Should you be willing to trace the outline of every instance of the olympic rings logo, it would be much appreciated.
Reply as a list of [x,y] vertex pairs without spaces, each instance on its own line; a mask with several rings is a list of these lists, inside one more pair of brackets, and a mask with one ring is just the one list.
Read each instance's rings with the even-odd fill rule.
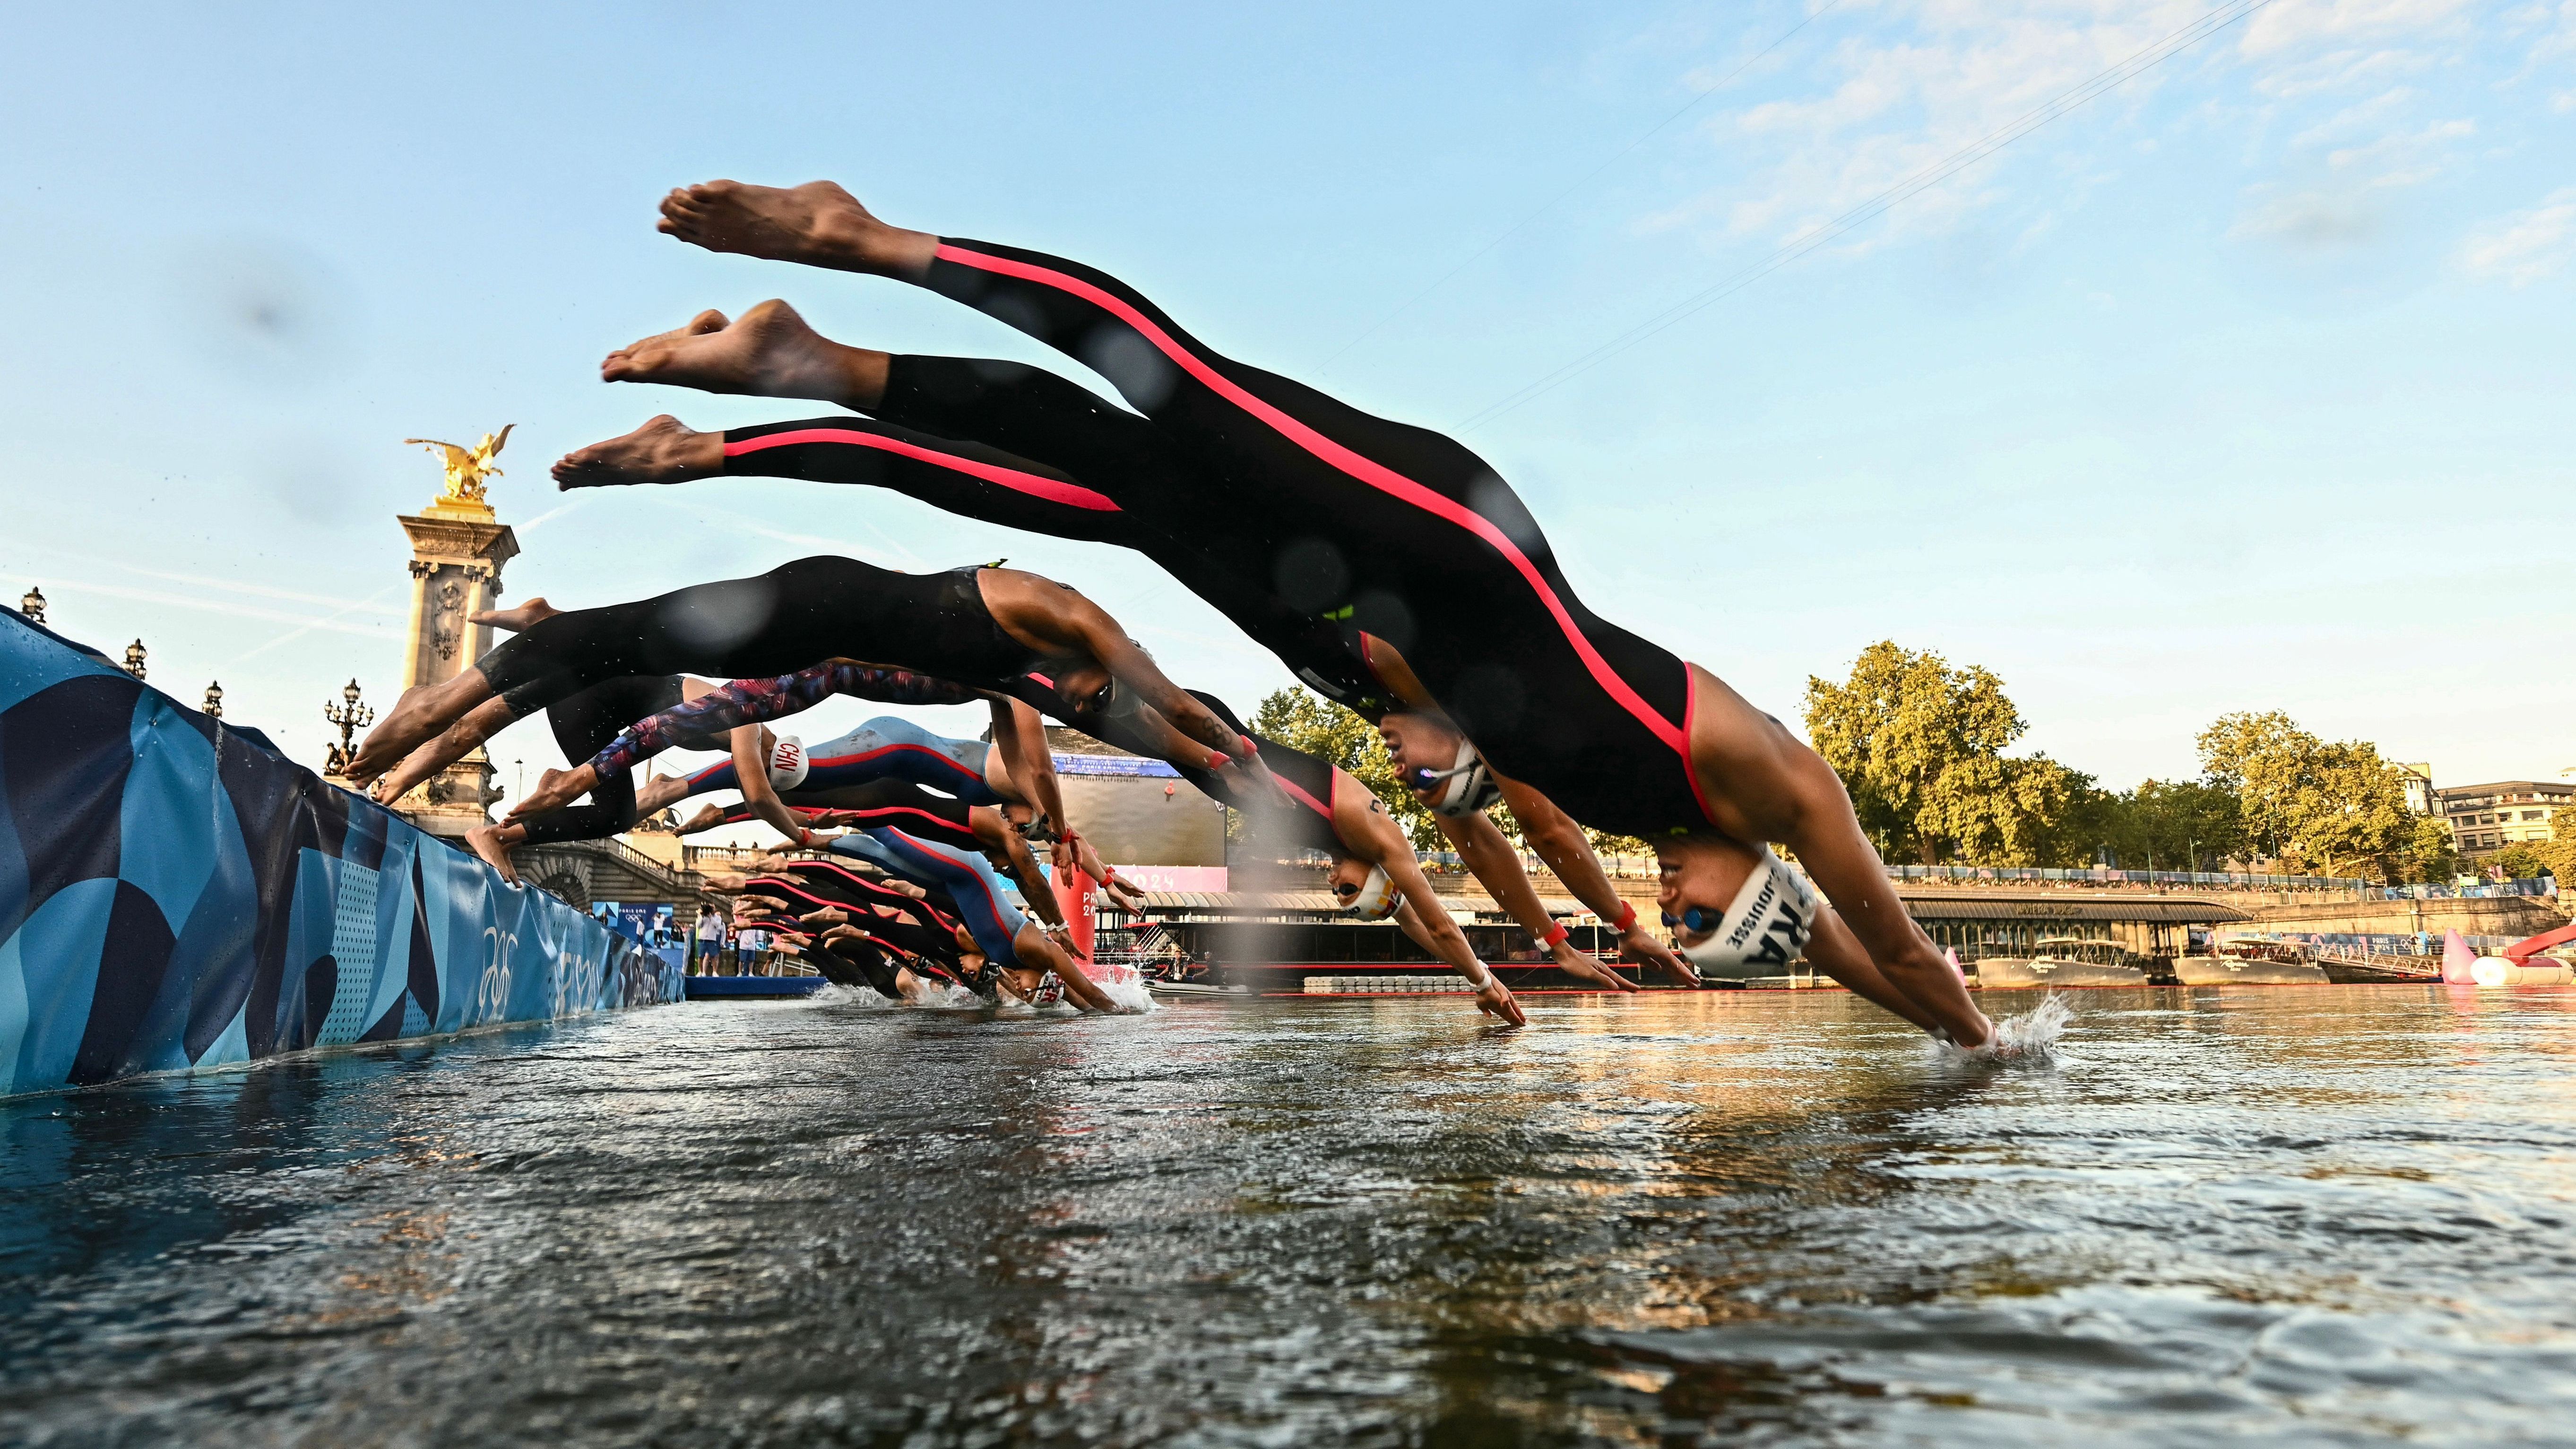
[[508,1004],[513,973],[510,957],[515,951],[518,937],[495,926],[485,929],[486,962],[471,999],[466,1025],[479,1025],[504,1019]]

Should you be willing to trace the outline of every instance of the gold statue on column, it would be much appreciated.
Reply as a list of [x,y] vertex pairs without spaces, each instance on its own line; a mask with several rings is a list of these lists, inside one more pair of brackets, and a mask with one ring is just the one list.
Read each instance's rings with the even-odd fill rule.
[[504,473],[493,461],[502,450],[515,424],[506,425],[497,435],[486,433],[472,449],[437,440],[407,437],[405,444],[423,445],[442,456],[445,473],[443,492],[433,504],[463,504],[486,508],[484,479]]

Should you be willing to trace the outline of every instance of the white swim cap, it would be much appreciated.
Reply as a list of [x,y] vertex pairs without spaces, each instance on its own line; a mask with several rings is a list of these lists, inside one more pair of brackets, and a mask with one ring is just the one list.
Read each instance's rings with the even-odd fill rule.
[[[1723,976],[1785,973],[1811,935],[1819,904],[1807,882],[1783,863],[1766,847],[1716,929],[1698,945],[1676,945],[1676,952],[1703,971]],[[1776,971],[1754,972],[1746,967],[1776,967]]]
[[1421,767],[1409,772],[1408,785],[1418,792],[1430,790],[1437,782],[1447,781],[1428,804],[1434,814],[1448,818],[1459,818],[1486,810],[1500,799],[1499,787],[1492,781],[1489,771],[1472,744],[1462,739],[1452,767],[1442,772]]
[[1393,914],[1400,903],[1400,895],[1384,867],[1372,865],[1357,894],[1346,903],[1352,913],[1365,920],[1381,920]]
[[782,735],[776,737],[768,758],[768,778],[773,789],[782,792],[796,789],[807,778],[809,763],[800,739],[794,736]]

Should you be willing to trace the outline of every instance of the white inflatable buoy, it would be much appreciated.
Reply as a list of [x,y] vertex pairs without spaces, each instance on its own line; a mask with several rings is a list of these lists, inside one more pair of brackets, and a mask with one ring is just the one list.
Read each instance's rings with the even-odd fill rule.
[[2503,957],[2480,957],[2471,966],[2471,978],[2479,986],[2499,986],[2565,984],[2576,979],[2576,974],[2566,962],[2546,957],[2535,958],[2527,963],[2518,963]]

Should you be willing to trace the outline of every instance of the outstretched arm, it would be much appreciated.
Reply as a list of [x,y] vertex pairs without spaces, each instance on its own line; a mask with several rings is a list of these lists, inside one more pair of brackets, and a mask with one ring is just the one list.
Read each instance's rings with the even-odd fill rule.
[[1635,991],[1637,986],[1586,953],[1572,947],[1568,932],[1549,917],[1517,854],[1491,819],[1480,812],[1460,817],[1434,816],[1440,831],[1451,841],[1470,871],[1551,956],[1556,966],[1578,979],[1592,981],[1618,991]]
[[729,748],[744,803],[755,815],[781,832],[790,842],[811,847],[817,839],[805,821],[789,810],[779,798],[770,781],[767,767],[768,731],[760,724],[744,724],[729,731]]
[[1019,700],[995,697],[989,700],[994,736],[994,748],[1001,751],[1010,780],[1024,798],[1045,814],[1060,836],[1072,831],[1064,809],[1059,782],[1046,741],[1043,721],[1034,709]]
[[1150,657],[1118,628],[1115,621],[1094,606],[1082,611],[1081,631],[1095,659],[1125,687],[1134,689],[1145,704],[1158,711],[1186,736],[1235,758],[1250,768],[1259,768],[1253,742],[1233,730],[1202,703],[1168,679]]
[[1024,838],[1004,823],[996,833],[999,838],[989,843],[1004,852],[1011,875],[1017,880],[1034,913],[1040,916],[1050,927],[1063,928],[1066,922],[1047,877],[1040,869]]
[[1618,895],[1580,826],[1544,795],[1528,785],[1495,774],[1494,778],[1533,852],[1546,862],[1572,895],[1590,911],[1620,931],[1622,955],[1629,959],[1658,969],[1682,984],[1697,985],[1698,974],[1640,920],[1635,908]]
[[1376,817],[1385,827],[1377,844],[1381,853],[1372,863],[1385,870],[1405,902],[1398,914],[1400,926],[1407,912],[1415,917],[1415,925],[1403,927],[1429,952],[1452,967],[1475,991],[1479,1009],[1515,1026],[1527,1025],[1525,1015],[1507,987],[1477,959],[1454,919],[1441,904],[1394,821],[1381,815]]

